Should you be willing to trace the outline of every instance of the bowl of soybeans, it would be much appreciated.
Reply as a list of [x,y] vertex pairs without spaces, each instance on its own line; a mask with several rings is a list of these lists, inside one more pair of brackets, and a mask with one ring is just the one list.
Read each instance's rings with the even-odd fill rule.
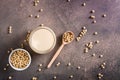
[[16,49],[11,52],[9,56],[9,63],[11,67],[15,70],[20,71],[22,71],[26,69],[30,66],[31,62],[31,57],[28,51],[24,49],[18,48],[20,49]]

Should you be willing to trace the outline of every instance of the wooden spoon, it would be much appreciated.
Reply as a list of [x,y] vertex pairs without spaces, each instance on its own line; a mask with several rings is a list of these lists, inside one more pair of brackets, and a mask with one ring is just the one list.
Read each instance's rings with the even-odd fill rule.
[[[64,46],[65,45],[71,43],[74,39],[74,33],[72,31],[68,31],[64,33],[62,39],[62,43],[58,50],[57,51],[54,55],[50,62],[49,63],[47,67],[48,68],[50,68],[53,63],[60,53],[62,49]],[[71,37],[71,38],[70,39],[70,37]]]

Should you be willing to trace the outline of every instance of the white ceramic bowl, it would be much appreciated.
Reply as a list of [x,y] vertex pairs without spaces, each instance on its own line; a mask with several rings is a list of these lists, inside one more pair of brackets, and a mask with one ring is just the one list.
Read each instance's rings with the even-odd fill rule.
[[[24,49],[19,48],[14,50],[10,53],[9,57],[9,61],[8,59],[10,65],[13,69],[18,71],[22,71],[26,69],[30,66],[31,62],[31,57],[28,51]],[[28,54],[29,58],[29,62],[27,66],[23,68],[17,68],[12,65],[10,61],[10,58],[12,54],[16,51],[17,51],[20,50],[24,51]]]
[[[35,52],[39,54],[44,54],[48,53],[55,47],[56,41],[56,36],[52,29],[49,28],[49,27],[41,26],[43,27],[38,27],[31,32],[29,38],[29,45],[31,49]],[[54,41],[51,47],[47,50],[42,51],[38,50],[37,49],[33,47],[32,42],[32,38],[35,32],[41,29],[44,29],[49,31],[53,37],[54,39]],[[44,34],[43,35],[44,37]],[[39,35],[38,34],[38,36],[39,36]]]

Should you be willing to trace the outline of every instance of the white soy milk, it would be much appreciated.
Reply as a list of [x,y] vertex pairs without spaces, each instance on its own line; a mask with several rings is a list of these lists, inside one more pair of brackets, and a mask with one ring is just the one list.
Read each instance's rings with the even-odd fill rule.
[[44,54],[49,52],[54,48],[56,41],[56,37],[54,33],[50,28],[46,27],[40,27],[36,29],[30,34],[30,37],[29,42],[31,49],[32,47],[32,50],[40,54]]

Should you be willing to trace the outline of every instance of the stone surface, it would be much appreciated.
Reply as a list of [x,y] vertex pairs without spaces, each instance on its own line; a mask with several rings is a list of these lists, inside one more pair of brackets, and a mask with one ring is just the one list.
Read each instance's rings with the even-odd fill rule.
[[[33,6],[33,0],[1,0],[0,5],[0,80],[5,80],[7,79],[9,75],[13,76],[12,80],[31,80],[32,76],[37,76],[39,80],[52,80],[54,75],[56,75],[58,80],[67,80],[69,79],[69,75],[74,75],[73,80],[97,80],[97,73],[102,72],[104,76],[102,80],[120,80],[120,48],[119,50],[120,44],[120,0],[70,0],[70,2],[67,2],[67,0],[40,0],[40,1],[37,6]],[[55,33],[57,37],[57,43],[55,47],[49,54],[43,55],[39,55],[32,51],[28,45],[25,45],[25,49],[29,51],[32,57],[32,63],[28,69],[24,71],[19,72],[14,70],[10,67],[9,68],[8,66],[6,71],[3,70],[7,63],[8,63],[8,59],[9,53],[6,52],[11,48],[15,49],[20,47],[20,44],[24,41],[27,31],[32,30],[39,26],[40,24],[44,24],[46,26],[50,27]],[[49,70],[45,68],[53,55],[61,44],[61,35],[66,31],[70,30],[74,32],[76,36],[78,35],[81,30],[81,29],[85,25],[88,30],[87,34],[78,42],[74,41],[70,44],[65,46],[59,56],[56,60],[53,65]],[[87,54],[83,53],[83,49],[85,48],[85,44],[91,41],[95,41],[97,40],[101,41],[100,42],[100,43],[95,45]],[[94,9],[95,13],[91,14],[97,16],[96,17],[96,24],[91,24],[92,20],[88,18],[91,15],[90,11]],[[99,65],[103,62],[106,62],[106,68],[103,70],[99,69]],[[39,64],[42,63],[43,65],[43,69],[40,73],[35,71],[38,70],[38,64]],[[13,31],[11,34],[8,34],[8,27],[12,25]],[[61,65],[59,67],[55,67],[56,62],[61,62]],[[80,70],[75,69],[78,65],[82,67],[81,68]],[[96,30],[99,34],[95,36],[93,34]],[[96,57],[91,57],[92,53],[96,53]],[[103,58],[99,58],[100,53],[101,54],[105,56]],[[87,6],[82,6],[80,5],[85,2]],[[102,18],[103,13],[104,14],[108,15],[104,18]],[[69,67],[65,66],[70,62],[71,66]],[[39,14],[39,19],[34,17]],[[43,12],[39,12],[40,9],[43,9]],[[29,17],[32,13],[33,17]]]

